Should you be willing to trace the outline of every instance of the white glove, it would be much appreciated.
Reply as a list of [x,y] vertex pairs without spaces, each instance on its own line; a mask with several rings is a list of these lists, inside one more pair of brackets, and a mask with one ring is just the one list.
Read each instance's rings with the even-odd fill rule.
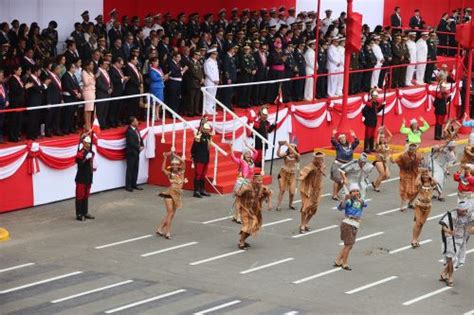
[[86,159],[87,160],[91,159],[93,156],[92,152],[88,152],[85,157]]

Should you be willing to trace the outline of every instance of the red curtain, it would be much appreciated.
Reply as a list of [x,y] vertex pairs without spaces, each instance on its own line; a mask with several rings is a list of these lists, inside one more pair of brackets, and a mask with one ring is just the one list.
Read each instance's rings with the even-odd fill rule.
[[277,7],[284,5],[287,9],[292,6],[296,6],[296,0],[282,0],[277,2],[270,0],[261,0],[257,1],[245,0],[236,1],[214,0],[201,1],[183,0],[175,2],[171,1],[160,1],[138,0],[133,1],[113,0],[104,0],[104,18],[108,20],[108,13],[115,7],[118,11],[119,15],[128,15],[129,17],[136,15],[143,19],[144,15],[170,12],[174,17],[181,12],[188,14],[195,12],[199,13],[201,16],[207,13],[217,13],[220,9],[224,8],[228,10],[228,16],[230,16],[230,10],[235,7],[238,7],[240,11],[246,8],[251,10],[255,9]]
[[441,17],[442,13],[447,12],[451,15],[452,9],[461,8],[464,2],[466,8],[469,7],[473,8],[474,0],[434,0],[424,1],[402,0],[384,0],[384,25],[390,25],[390,17],[393,13],[396,6],[399,6],[401,10],[402,21],[403,27],[408,27],[409,20],[414,14],[414,9],[419,9],[421,17],[427,22],[427,25],[433,26],[437,26]]

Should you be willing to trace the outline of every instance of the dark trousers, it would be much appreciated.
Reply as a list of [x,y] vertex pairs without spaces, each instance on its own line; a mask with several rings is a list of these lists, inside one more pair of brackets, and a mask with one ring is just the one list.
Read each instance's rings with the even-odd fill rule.
[[[282,83],[282,92],[283,102],[286,103],[292,101],[292,85],[294,81],[288,81]],[[285,75],[286,78],[290,78],[292,76],[287,74],[288,75]]]
[[7,123],[9,131],[9,140],[15,142],[19,140],[21,129],[23,121],[23,113],[21,112],[12,112],[7,114]]
[[201,92],[199,88],[190,88],[188,92],[188,98],[185,109],[185,114],[188,116],[201,115],[201,111],[200,113],[199,111],[200,96]]
[[101,128],[105,129],[109,127],[108,121],[109,121],[108,117],[109,113],[109,102],[96,102],[96,114]]
[[[246,108],[250,106],[250,98],[252,90],[252,86],[245,86],[238,88],[238,103],[239,107],[241,107]],[[252,74],[245,74],[241,75],[240,80],[241,83],[248,83],[253,81],[253,77]]]
[[35,140],[39,136],[40,130],[40,111],[38,110],[32,110],[27,112],[27,138],[31,140]]
[[[73,106],[66,106],[62,107],[61,117],[62,127],[63,132],[67,134],[73,132],[75,129],[75,117],[74,117],[78,107],[77,105]],[[64,101],[66,103],[70,102],[74,102],[77,100],[73,99],[69,99],[65,96]]]
[[[267,86],[266,84],[260,84],[258,85],[253,85],[252,88],[252,104],[250,105],[262,105],[266,102]],[[263,81],[267,79],[266,76],[259,76],[254,78],[257,83],[259,81]]]
[[137,155],[127,155],[126,158],[127,167],[126,170],[126,188],[135,188],[137,185],[137,181],[139,166],[139,154],[135,154]]
[[361,85],[362,91],[367,92],[369,92],[371,88],[371,82],[372,72],[374,71],[364,71],[366,72],[362,72],[362,81]]
[[108,125],[112,127],[117,127],[119,123],[125,122],[124,121],[125,117],[124,116],[122,106],[122,102],[121,100],[118,100],[110,102],[109,109],[107,126]]
[[166,84],[165,97],[166,103],[170,108],[176,112],[180,112],[180,104],[181,86],[181,82],[179,81],[169,80]]
[[[0,141],[3,140],[4,130],[4,124],[5,118],[5,114],[0,114]],[[4,108],[5,107],[0,107],[0,110],[3,110]]]
[[433,81],[433,73],[435,68],[435,64],[434,63],[430,63],[426,65],[426,68],[424,78],[424,82],[429,84],[430,83]]
[[[299,101],[303,100],[304,96],[304,93],[305,79],[300,79],[292,81],[292,100],[295,101]],[[298,76],[303,76],[306,74],[301,74]]]
[[232,87],[227,87],[225,88],[219,89],[217,90],[221,90],[221,97],[220,101],[228,108],[231,109],[233,108],[232,103],[232,99],[234,92]]
[[[278,96],[280,85],[280,83],[272,83],[274,84],[269,84],[267,88],[267,102],[271,104],[275,104],[277,96]],[[269,78],[267,79],[272,80],[283,79],[285,76],[283,71],[270,70],[269,73]]]
[[88,214],[88,199],[90,194],[91,184],[76,183],[76,196],[75,203],[76,213],[76,217],[82,217]]
[[56,134],[56,135],[60,133],[60,126],[61,112],[61,108],[57,107],[55,108],[51,108],[47,109],[46,116],[45,127],[47,135],[48,134]]
[[[319,77],[318,75],[316,82],[316,98],[320,99],[322,98],[326,98],[328,97],[327,90],[328,86],[327,88],[328,83],[327,76]],[[327,74],[327,71],[323,70],[324,71],[319,71],[316,73],[321,74]]]
[[405,87],[406,74],[407,68],[406,66],[398,68],[400,69],[398,85],[398,87]]
[[367,152],[372,152],[374,149],[374,140],[376,131],[376,127],[373,127],[365,126],[365,131],[364,148],[364,152],[369,153]]
[[360,92],[361,90],[361,79],[362,73],[356,72],[358,73],[354,73],[350,74],[350,82],[349,93],[352,94],[356,94]]
[[136,98],[132,98],[125,100],[126,108],[125,110],[126,114],[126,118],[127,120],[132,116],[139,118],[140,114],[140,109],[139,104],[140,100],[137,96]]

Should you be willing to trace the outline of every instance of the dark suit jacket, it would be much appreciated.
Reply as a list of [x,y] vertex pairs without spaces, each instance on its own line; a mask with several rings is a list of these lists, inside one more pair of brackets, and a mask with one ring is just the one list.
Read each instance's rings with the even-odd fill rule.
[[138,129],[133,129],[130,125],[127,129],[126,134],[126,156],[129,157],[138,157],[140,152],[140,147],[143,146],[143,141],[139,133]]
[[127,76],[131,78],[126,82],[124,92],[125,95],[139,94],[140,92],[140,79],[132,68],[127,64],[123,71],[125,76]]
[[99,75],[96,80],[96,98],[99,99],[107,98],[110,96],[109,94],[109,90],[112,86],[110,81],[109,83],[106,78],[102,73],[103,72],[99,71]]
[[260,56],[259,52],[255,52],[253,53],[254,57],[255,61],[256,61],[257,69],[255,77],[255,80],[258,81],[266,80],[268,76],[268,71],[267,67],[268,61],[268,54],[267,57],[267,64],[264,65]]
[[401,21],[396,13],[393,13],[390,18],[392,28],[393,27],[401,27],[402,25]]
[[188,80],[186,80],[186,84],[187,82],[189,88],[199,89],[201,86],[201,82],[204,76],[203,71],[201,64],[193,59],[192,58],[190,62],[188,65],[189,69],[186,73],[188,77]]
[[225,54],[224,57],[223,64],[223,68],[224,84],[228,84],[228,80],[231,80],[231,83],[236,83],[237,79],[237,68],[235,63],[235,59],[228,54]]
[[10,107],[13,108],[18,108],[25,107],[26,105],[26,93],[24,87],[23,88],[17,80],[17,79],[12,76],[9,80],[8,83],[8,88]]
[[420,28],[422,27],[422,21],[421,17],[419,17],[419,21],[416,17],[417,16],[412,16],[414,17],[411,17],[409,22],[409,26],[411,29]]
[[74,102],[79,100],[75,97],[75,92],[79,92],[80,91],[80,87],[77,83],[73,78],[69,72],[67,72],[61,77],[63,93],[64,92],[66,92],[70,94],[70,96],[64,96],[64,101],[67,102]]
[[27,89],[27,107],[32,107],[41,106],[43,101],[43,93],[45,90],[44,86],[42,84],[38,84],[32,79],[28,82],[33,83],[33,86]]
[[58,86],[54,80],[53,78],[46,91],[47,97],[47,104],[57,104],[61,103],[62,99],[62,89]]
[[122,81],[120,73],[119,73],[115,67],[111,66],[109,71],[109,75],[111,80],[112,88],[112,92],[111,96],[122,96],[124,92],[124,85]]

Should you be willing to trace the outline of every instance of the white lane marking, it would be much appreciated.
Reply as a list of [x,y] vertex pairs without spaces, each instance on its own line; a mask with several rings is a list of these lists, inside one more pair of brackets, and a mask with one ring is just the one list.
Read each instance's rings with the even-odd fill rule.
[[[368,235],[358,238],[356,238],[356,242],[370,238],[380,235],[384,234],[384,232],[378,232]],[[343,242],[342,242],[340,243],[339,244],[339,245],[343,245]]]
[[236,300],[215,306],[211,308],[194,313],[194,315],[201,315],[209,313],[215,311],[225,308],[241,303],[241,300]]
[[240,274],[246,274],[263,269],[274,266],[280,264],[290,261],[294,260],[294,258],[290,258],[292,257],[288,258],[277,261],[267,264],[257,267],[245,270],[240,272]]
[[440,289],[439,289],[421,296],[405,302],[403,303],[401,305],[408,306],[417,302],[425,299],[430,297],[441,293],[450,289],[452,289],[452,287],[444,287]]
[[[364,200],[367,202],[372,201],[373,200],[369,198],[369,199]],[[332,210],[336,210],[337,209],[337,205],[336,207],[332,207]]]
[[164,294],[153,297],[143,300],[139,301],[116,308],[105,311],[104,313],[109,314],[117,312],[137,306],[147,303],[162,299],[171,296],[186,292],[186,290],[184,289],[181,289],[173,291]]
[[285,219],[277,221],[267,223],[262,225],[262,227],[265,227],[274,225],[286,222],[291,221],[294,219],[292,218],[289,218]]
[[146,235],[134,238],[121,241],[113,243],[103,245],[95,247],[95,249],[101,249],[110,247],[118,245],[135,241],[148,238],[154,236],[150,234],[151,235]]
[[463,314],[466,315],[474,315],[474,310],[470,310],[472,311],[469,311]]
[[393,181],[399,180],[401,178],[399,177],[395,177],[393,178],[392,178],[382,181],[382,183],[387,183]]
[[125,281],[116,283],[106,286],[87,291],[81,292],[80,293],[69,296],[59,299],[54,300],[49,303],[51,303],[56,304],[54,303],[59,303],[64,301],[72,299],[86,295],[102,291],[116,287],[127,284],[133,282],[133,280],[127,280]]
[[[327,197],[332,195],[329,193],[325,193],[327,194],[322,194],[321,197]],[[292,203],[301,203],[301,200],[296,200]]]
[[333,225],[329,226],[315,230],[307,232],[303,234],[301,234],[293,235],[292,238],[298,238],[306,236],[320,232],[332,229],[338,227],[338,225]]
[[146,257],[162,253],[185,247],[190,246],[197,244],[199,243],[197,242],[190,242],[188,243],[187,243],[171,247],[156,251],[152,252],[149,252],[141,255],[141,257]]
[[449,197],[457,196],[458,195],[457,191],[456,193],[452,193],[447,195]]
[[50,278],[35,282],[16,287],[0,291],[0,294],[3,294],[21,290],[27,288],[31,287],[61,279],[77,275],[83,273],[83,271],[77,271],[75,272],[74,272]]
[[216,260],[230,256],[238,254],[245,252],[245,250],[238,250],[236,251],[230,252],[225,254],[216,256],[202,260],[197,261],[189,263],[189,265],[195,266],[196,265],[202,264],[208,262]]
[[18,269],[30,266],[35,265],[35,263],[25,263],[27,264],[16,265],[18,266],[13,266],[8,268],[2,269],[0,269],[0,273],[6,272],[9,271]]
[[383,215],[394,212],[400,211],[400,207],[399,207],[385,211],[377,213],[376,215],[380,216]]
[[234,216],[227,216],[223,217],[207,221],[201,223],[204,224],[208,224],[217,222],[226,220],[231,218]]
[[339,267],[326,271],[310,276],[299,280],[293,281],[292,284],[299,284],[315,279],[326,275],[329,274],[342,270],[342,268]]
[[438,215],[432,216],[427,218],[427,221],[430,221],[441,217],[446,213],[443,213]]
[[297,311],[292,311],[284,313],[284,315],[295,315],[300,313]]
[[[389,250],[389,254],[393,254],[412,248],[412,247],[413,246],[409,245],[407,246],[406,246],[390,251]],[[424,240],[418,243],[421,245],[431,242],[433,241],[430,239],[426,239],[428,240]]]
[[398,276],[391,276],[375,282],[362,286],[346,292],[345,293],[350,295],[373,287],[379,285],[393,280],[398,278]]

